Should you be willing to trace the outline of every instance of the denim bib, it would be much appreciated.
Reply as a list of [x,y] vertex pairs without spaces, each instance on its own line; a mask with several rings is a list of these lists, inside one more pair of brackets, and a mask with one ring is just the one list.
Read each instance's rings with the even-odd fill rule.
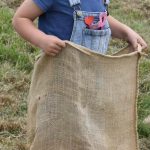
[[[74,12],[73,15],[74,19],[74,23],[72,33],[70,40],[71,41],[75,43],[86,47],[90,49],[99,53],[106,54],[108,47],[111,35],[111,30],[108,22],[106,19],[103,29],[93,29],[87,28],[87,26],[85,23],[85,18],[89,16],[93,16],[95,19],[95,21],[98,21],[99,17],[103,12],[92,12],[82,11],[81,9],[80,2],[81,4],[80,0],[69,0],[70,4],[70,6],[74,8]],[[108,0],[104,2],[107,2],[108,4]]]

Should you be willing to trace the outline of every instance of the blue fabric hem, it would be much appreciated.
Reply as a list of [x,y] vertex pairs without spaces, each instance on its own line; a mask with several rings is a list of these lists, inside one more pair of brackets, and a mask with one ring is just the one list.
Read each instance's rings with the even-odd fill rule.
[[33,0],[34,3],[44,12],[46,12],[48,8],[39,0]]

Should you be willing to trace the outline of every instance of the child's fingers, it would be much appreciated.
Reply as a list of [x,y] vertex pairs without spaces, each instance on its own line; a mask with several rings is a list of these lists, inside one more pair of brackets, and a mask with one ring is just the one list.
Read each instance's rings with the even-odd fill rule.
[[63,48],[67,47],[66,46],[65,41],[58,39],[57,38],[56,43],[57,45]]
[[49,53],[50,56],[56,56],[56,54],[54,53]]
[[65,41],[62,40],[57,37],[52,35],[48,35],[48,37],[52,44],[53,43],[55,45],[60,46],[58,47],[64,48],[66,46]]
[[50,50],[45,50],[45,53],[48,55],[55,56],[60,52],[58,50],[52,49],[48,49]]
[[56,53],[51,52],[49,51],[45,51],[45,54],[51,56],[56,56]]
[[56,56],[57,54],[57,52],[49,52],[48,55],[52,56]]
[[146,49],[147,48],[147,44],[141,37],[140,39],[139,37],[138,42],[142,47],[142,49]]
[[132,39],[128,42],[132,45],[134,51],[136,51],[138,47],[137,39]]
[[62,47],[58,45],[56,45],[56,44],[52,46],[53,49],[57,51],[61,51],[62,49]]
[[60,51],[54,49],[50,51],[51,53],[58,54],[59,52]]
[[139,39],[136,38],[131,40],[130,41],[130,42],[134,50],[136,51],[138,47],[138,44],[140,44],[142,48],[142,49],[146,49],[147,48],[147,44],[146,43],[142,38],[137,38]]

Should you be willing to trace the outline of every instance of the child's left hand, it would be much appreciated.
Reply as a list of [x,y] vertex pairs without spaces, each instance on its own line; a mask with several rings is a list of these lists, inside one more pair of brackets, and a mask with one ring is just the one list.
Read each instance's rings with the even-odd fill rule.
[[142,47],[142,49],[146,49],[147,48],[147,44],[141,36],[137,33],[131,29],[128,29],[126,33],[127,36],[126,37],[127,42],[129,42],[132,46],[134,50],[138,50],[137,49],[139,43]]
[[142,49],[146,49],[147,48],[147,44],[146,43],[141,36],[131,29],[131,28],[117,20],[111,16],[109,14],[108,19],[112,33],[112,37],[121,39],[125,40],[130,43],[135,51],[137,50],[138,45],[139,43],[142,47]]

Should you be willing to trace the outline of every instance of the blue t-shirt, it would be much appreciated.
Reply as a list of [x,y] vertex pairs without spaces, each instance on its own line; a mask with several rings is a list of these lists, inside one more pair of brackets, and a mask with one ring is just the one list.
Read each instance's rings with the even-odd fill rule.
[[[39,29],[45,33],[50,35],[54,35],[63,40],[70,40],[71,35],[73,27],[73,13],[74,9],[70,6],[69,0],[33,0],[36,5],[44,12],[39,18]],[[103,3],[103,0],[81,0],[81,10],[83,11],[96,12],[105,11],[106,8],[105,7]]]

